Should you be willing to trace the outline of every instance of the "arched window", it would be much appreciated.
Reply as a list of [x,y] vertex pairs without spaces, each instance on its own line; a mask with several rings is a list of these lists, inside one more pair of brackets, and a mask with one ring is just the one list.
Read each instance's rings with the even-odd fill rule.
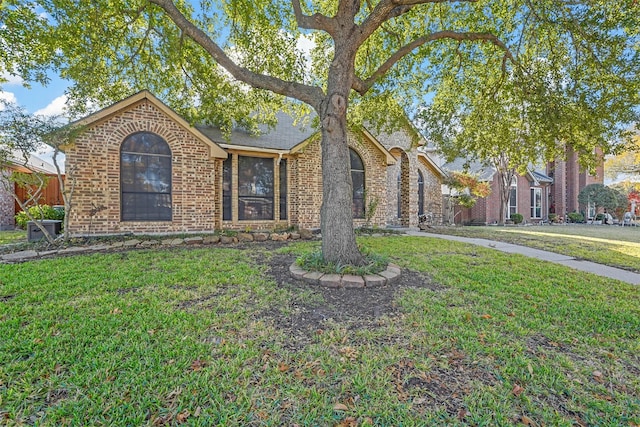
[[417,181],[418,187],[418,215],[423,215],[424,213],[424,180],[422,172],[418,169],[418,183]]
[[350,161],[351,175],[353,186],[353,204],[352,206],[353,218],[365,218],[365,202],[364,198],[365,194],[365,174],[364,165],[361,158],[352,148],[349,149],[350,155]]
[[121,187],[121,220],[126,221],[170,221],[172,217],[172,203],[171,198],[172,180],[171,151],[167,143],[158,135],[148,132],[139,132],[129,136],[122,142],[120,161]]

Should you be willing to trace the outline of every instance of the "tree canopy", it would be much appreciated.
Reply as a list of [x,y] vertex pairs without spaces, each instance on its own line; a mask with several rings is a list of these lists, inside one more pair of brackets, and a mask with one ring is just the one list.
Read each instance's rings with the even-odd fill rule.
[[[237,125],[252,128],[258,122],[273,122],[277,109],[315,109],[323,139],[323,253],[331,262],[360,262],[352,227],[346,129],[347,113],[351,122],[394,126],[404,114],[428,111],[425,121],[433,126],[437,118],[443,126],[429,135],[476,135],[468,150],[504,150],[496,144],[506,139],[516,149],[508,152],[514,155],[557,154],[559,141],[571,146],[587,160],[597,145],[608,151],[612,142],[624,137],[625,125],[637,120],[640,74],[640,10],[635,0],[616,1],[517,0],[505,1],[449,0],[254,0],[197,0],[94,0],[90,2],[58,0],[5,0],[0,7],[0,69],[30,80],[45,79],[44,70],[53,69],[73,83],[68,91],[74,112],[108,104],[143,88],[151,90],[178,112],[194,121],[214,124],[228,130]],[[307,51],[296,46],[305,39],[313,46]],[[421,108],[432,99],[435,109]]]

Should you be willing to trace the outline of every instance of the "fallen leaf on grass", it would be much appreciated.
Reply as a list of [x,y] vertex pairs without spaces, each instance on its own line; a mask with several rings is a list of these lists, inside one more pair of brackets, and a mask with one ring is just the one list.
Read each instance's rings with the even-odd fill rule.
[[603,375],[601,371],[594,371],[592,374],[594,378],[597,382],[603,382]]
[[354,417],[348,417],[341,421],[337,424],[335,424],[335,427],[356,427],[358,426],[358,422],[356,418]]
[[528,417],[524,415],[522,415],[520,421],[526,426],[536,426],[536,424],[533,420]]
[[195,418],[196,416],[196,418],[200,416],[202,409],[200,406],[198,406],[195,411],[193,415]]
[[524,388],[517,384],[513,387],[512,391],[512,395],[513,394],[516,396],[520,396],[524,390]]
[[457,416],[458,420],[462,421],[469,413],[468,412],[465,408],[461,408],[458,413]]
[[190,415],[191,415],[189,411],[188,410],[184,410],[176,415],[176,420],[178,423],[182,423],[186,422]]
[[533,375],[533,368],[531,364],[529,363],[527,367],[528,371],[530,375]]
[[278,365],[278,370],[283,373],[288,371],[290,368],[291,367],[287,364],[283,362],[279,362]]
[[198,371],[202,370],[203,368],[207,366],[207,362],[203,360],[199,359],[197,359],[193,361],[190,367],[191,370],[195,372]]
[[484,314],[480,316],[480,318],[485,319],[490,319],[493,317],[489,314]]
[[347,411],[349,410],[347,406],[341,403],[337,403],[333,406],[333,410],[338,411]]
[[110,311],[110,314],[121,314],[122,312],[122,310],[118,308],[115,308]]

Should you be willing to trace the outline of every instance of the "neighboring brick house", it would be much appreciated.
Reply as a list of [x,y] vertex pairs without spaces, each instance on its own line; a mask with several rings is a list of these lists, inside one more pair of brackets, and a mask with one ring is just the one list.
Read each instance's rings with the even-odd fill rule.
[[546,172],[548,176],[553,177],[553,183],[550,188],[550,212],[566,218],[566,214],[573,212],[580,212],[585,210],[586,218],[592,218],[596,214],[594,206],[588,207],[580,206],[578,202],[578,196],[581,190],[588,185],[597,183],[604,184],[604,162],[601,150],[596,153],[600,158],[594,176],[579,166],[578,155],[573,151],[569,149],[566,155],[566,160],[557,160],[548,164]]
[[[539,223],[547,220],[550,207],[550,196],[553,179],[543,172],[530,169],[526,174],[515,176],[510,187],[508,206],[505,212],[506,219],[510,218],[511,214],[518,213],[523,215],[525,223]],[[500,218],[500,193],[499,178],[495,168],[476,162],[470,162],[460,159],[442,166],[446,171],[457,172],[467,171],[473,175],[477,176],[480,181],[490,183],[491,193],[488,197],[478,199],[475,205],[471,208],[454,207],[454,224],[472,224],[477,225],[501,223]]]
[[[147,91],[143,91],[76,122],[87,130],[65,149],[67,170],[74,170],[75,189],[69,227],[72,235],[101,234],[128,232],[144,233],[203,232],[221,229],[270,229],[281,227],[319,228],[322,197],[322,176],[319,132],[295,126],[292,117],[280,115],[276,128],[257,136],[236,128],[225,138],[219,130],[209,127],[194,127]],[[395,167],[402,172],[401,199],[407,213],[401,224],[415,225],[421,206],[440,207],[442,172],[425,154],[419,154],[414,146],[398,135],[386,135],[379,139],[364,129],[350,134],[349,142],[352,178],[354,183],[354,225],[365,225],[365,211],[370,201],[378,199],[378,206],[372,215],[371,224],[381,226],[396,222],[397,218],[388,218],[389,204],[395,204],[396,187],[388,188],[390,170]]]
[[0,230],[11,230],[16,227],[15,216],[20,210],[19,204],[15,201],[13,194],[15,194],[23,201],[28,198],[26,190],[11,182],[6,179],[10,173],[17,171],[27,173],[35,172],[45,174],[49,180],[46,186],[43,190],[39,202],[42,204],[47,204],[51,206],[63,204],[62,196],[57,178],[57,173],[54,166],[33,154],[27,161],[27,166],[20,166],[20,161],[14,159],[4,170],[0,170],[2,182],[0,184]]

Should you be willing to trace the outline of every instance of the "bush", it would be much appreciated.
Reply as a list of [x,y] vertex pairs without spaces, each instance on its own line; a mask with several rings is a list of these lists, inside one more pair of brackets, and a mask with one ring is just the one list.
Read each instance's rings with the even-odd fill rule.
[[[36,220],[63,220],[65,214],[63,209],[57,209],[52,207],[48,205],[36,205],[29,208],[28,209],[29,214]],[[24,211],[22,211],[15,215],[16,224],[22,229],[26,229],[27,223],[30,219]]]
[[583,223],[584,221],[584,217],[581,213],[577,212],[572,212],[567,215],[570,222],[575,223]]
[[553,213],[550,213],[548,216],[549,222],[554,223],[555,223],[559,222],[559,218],[557,214]]
[[510,218],[514,224],[518,224],[522,223],[524,218],[522,214],[516,213],[515,213],[510,216]]

